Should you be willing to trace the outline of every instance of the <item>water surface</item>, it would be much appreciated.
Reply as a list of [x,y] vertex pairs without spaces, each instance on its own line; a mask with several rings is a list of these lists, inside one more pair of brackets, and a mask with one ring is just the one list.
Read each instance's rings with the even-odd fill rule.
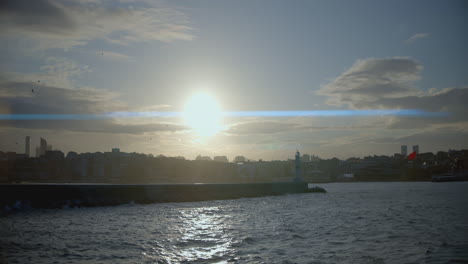
[[38,209],[22,211],[0,218],[0,262],[13,263],[197,263],[444,263],[457,262],[468,263],[468,182],[442,183],[419,182],[401,183],[336,183],[319,185],[328,190],[327,194],[313,193],[217,201],[139,205],[133,204],[110,207],[80,208],[52,210]]

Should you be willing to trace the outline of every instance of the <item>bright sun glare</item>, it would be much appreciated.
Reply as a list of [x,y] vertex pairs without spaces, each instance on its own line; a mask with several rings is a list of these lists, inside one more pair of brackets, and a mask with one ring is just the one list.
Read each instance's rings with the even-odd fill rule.
[[185,105],[184,112],[184,119],[186,124],[191,127],[201,136],[210,136],[216,134],[221,128],[221,123],[222,115],[221,108],[216,99],[210,95],[205,93],[200,93],[191,97]]

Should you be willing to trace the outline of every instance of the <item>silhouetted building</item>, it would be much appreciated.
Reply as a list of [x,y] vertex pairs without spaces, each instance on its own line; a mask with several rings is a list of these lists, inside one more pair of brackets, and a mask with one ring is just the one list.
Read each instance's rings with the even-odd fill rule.
[[30,148],[31,140],[30,136],[26,136],[25,141],[25,155],[28,157],[30,157]]
[[401,155],[404,157],[408,156],[407,155],[407,145],[402,145],[401,148]]
[[208,156],[204,156],[198,155],[196,158],[196,160],[208,160],[206,161],[213,160]]
[[46,159],[51,160],[63,160],[64,158],[64,153],[62,151],[56,150],[47,150],[44,156]]
[[310,155],[308,154],[303,154],[302,158],[302,162],[309,162],[310,160]]
[[413,152],[416,152],[416,154],[419,154],[419,145],[413,145],[412,149],[413,147]]
[[212,159],[215,161],[222,162],[228,162],[228,160],[226,156],[216,156]]
[[310,157],[310,161],[313,162],[319,162],[321,160],[318,156],[312,155]]
[[301,181],[302,181],[301,172],[301,159],[300,152],[297,150],[295,157],[295,176],[294,181],[298,182]]
[[41,136],[40,140],[39,153],[38,157],[41,156],[45,155],[45,153],[47,150],[47,141],[43,138]]
[[246,161],[246,158],[243,156],[236,156],[233,161],[235,163],[242,163]]
[[69,151],[66,156],[67,159],[76,159],[78,158],[78,154],[77,153],[73,151]]
[[9,151],[11,152],[6,152],[6,154],[7,160],[15,160],[16,158],[16,152],[13,152]]

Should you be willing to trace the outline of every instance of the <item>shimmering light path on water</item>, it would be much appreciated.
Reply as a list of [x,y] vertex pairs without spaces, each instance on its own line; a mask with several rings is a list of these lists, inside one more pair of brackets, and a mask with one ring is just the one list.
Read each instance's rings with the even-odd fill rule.
[[[313,116],[317,117],[322,116],[328,117],[337,116],[408,116],[431,117],[443,117],[451,115],[447,112],[430,112],[414,109],[379,109],[375,110],[327,110],[305,111],[237,111],[223,112],[222,115],[226,117],[307,117]],[[115,118],[130,118],[161,117],[182,117],[184,113],[182,112],[156,112],[114,112],[99,114],[0,114],[0,120],[97,120]]]
[[468,182],[444,183],[346,183],[320,184],[329,192],[325,194],[313,193],[232,200],[185,203],[175,203],[52,210],[27,210],[0,218],[0,263],[216,263],[449,263],[468,260],[468,210],[466,204],[468,197]]

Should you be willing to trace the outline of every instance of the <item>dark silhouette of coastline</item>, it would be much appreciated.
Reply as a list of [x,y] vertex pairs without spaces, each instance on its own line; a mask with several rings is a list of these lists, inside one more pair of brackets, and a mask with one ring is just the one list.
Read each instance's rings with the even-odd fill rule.
[[199,156],[194,160],[187,160],[182,157],[169,157],[120,152],[117,148],[111,152],[81,153],[69,152],[66,156],[60,150],[44,150],[39,157],[28,158],[26,154],[6,153],[0,152],[0,178],[3,184],[0,184],[0,206],[7,210],[19,207],[50,207],[115,205],[126,203],[182,202],[221,199],[229,199],[304,192],[321,192],[322,190],[308,189],[307,183],[320,182],[366,181],[434,181],[467,180],[468,150],[418,154],[412,161],[396,153],[393,157],[383,156],[370,156],[363,158],[351,158],[344,161],[334,158],[326,160],[304,154],[302,158],[297,151],[295,160],[279,161],[251,161],[241,156],[237,156],[232,163],[224,156],[218,156],[213,159],[205,156]]
[[[125,153],[115,149],[111,152],[82,153],[70,152],[65,156],[60,150],[44,150],[42,155],[38,157],[29,157],[25,154],[19,154],[12,152],[5,153],[0,151],[0,183],[92,183],[137,184],[185,183],[242,183],[290,181],[294,177],[296,169],[294,160],[278,161],[251,161],[242,156],[238,156],[231,162],[224,156],[218,156],[212,159],[206,156],[198,156],[196,160],[187,160],[182,157],[171,157],[146,155],[137,153]],[[324,159],[303,154],[300,167],[303,180],[310,183],[329,182],[364,181],[429,181],[440,178],[444,180],[450,179],[450,174],[454,180],[467,180],[468,156],[468,150],[451,150],[447,152],[440,151],[435,154],[430,152],[418,154],[416,158],[409,160],[399,154],[392,156],[369,156],[362,158],[350,158],[346,160],[340,160],[336,158]]]
[[275,183],[200,184],[0,184],[0,205],[4,210],[9,211],[16,208],[55,208],[70,207],[93,206],[106,206],[133,203],[137,203],[141,204],[163,202],[186,202],[212,200],[232,199],[273,195],[278,195],[288,193],[299,193],[308,191],[307,183],[303,182],[277,182]]

